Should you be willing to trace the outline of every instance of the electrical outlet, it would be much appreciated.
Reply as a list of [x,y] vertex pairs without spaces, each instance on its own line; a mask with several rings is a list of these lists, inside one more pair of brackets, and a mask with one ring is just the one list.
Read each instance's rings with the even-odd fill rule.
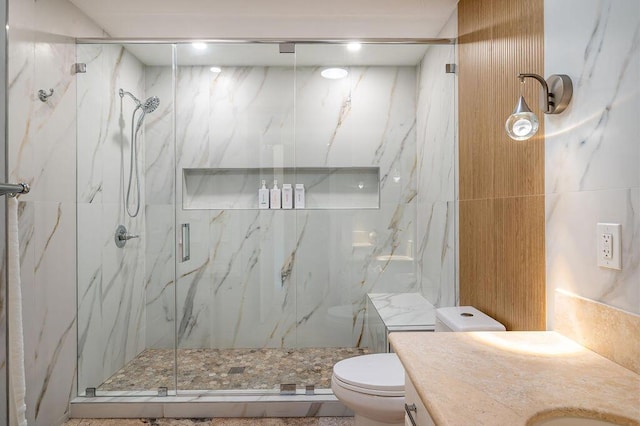
[[621,224],[605,223],[597,223],[597,263],[599,267],[621,270]]
[[601,241],[602,246],[602,250],[601,254],[603,258],[607,260],[611,260],[612,258],[612,241],[613,235],[609,233],[603,233],[602,235],[601,233],[602,243]]

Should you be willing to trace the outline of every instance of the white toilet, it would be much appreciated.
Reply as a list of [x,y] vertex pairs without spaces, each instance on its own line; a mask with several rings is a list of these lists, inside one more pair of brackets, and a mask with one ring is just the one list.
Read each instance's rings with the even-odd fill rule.
[[[355,413],[355,426],[375,426],[404,425],[404,384],[405,380],[403,367],[395,354],[391,353],[365,355],[342,360],[334,365],[331,386],[335,395],[341,402]],[[452,331],[462,332],[467,331],[505,331],[505,327],[500,323],[474,308],[467,306],[436,309],[435,332]]]

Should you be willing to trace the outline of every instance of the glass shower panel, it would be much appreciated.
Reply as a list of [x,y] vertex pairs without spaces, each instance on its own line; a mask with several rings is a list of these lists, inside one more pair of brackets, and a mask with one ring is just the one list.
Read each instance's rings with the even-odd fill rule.
[[[2,143],[0,149],[0,176],[7,183],[7,171],[5,154],[7,150],[6,129],[6,123],[7,87],[6,83],[7,65],[7,33],[6,28],[7,20],[6,11],[6,0],[0,0],[0,21],[5,27],[0,34],[0,80],[3,86],[0,96],[0,137]],[[7,305],[5,301],[0,308],[0,424],[9,424],[8,409],[8,375],[7,362],[8,358],[7,313]],[[5,242],[7,237],[6,220],[6,196],[0,200],[0,240]],[[7,284],[8,273],[7,268],[3,266],[0,273],[0,299],[8,302],[8,288]],[[5,243],[0,248],[0,256],[3,265],[8,265]]]
[[177,225],[190,224],[190,258],[178,262],[177,307],[178,387],[181,391],[279,390],[279,384],[292,382],[288,375],[296,365],[285,365],[290,349],[297,347],[295,283],[291,276],[292,255],[296,240],[296,215],[292,210],[258,208],[258,194],[263,180],[269,189],[291,183],[295,156],[294,133],[295,108],[294,101],[294,53],[280,53],[279,44],[180,44],[177,48],[177,117],[176,134],[178,162],[176,172],[177,190]]
[[[368,294],[386,295],[413,294],[406,300],[425,299],[425,305],[453,305],[456,300],[444,300],[441,294],[453,294],[455,289],[454,268],[454,155],[455,140],[452,131],[455,114],[455,77],[444,73],[446,61],[453,62],[453,45],[434,46],[419,44],[364,44],[357,47],[344,44],[298,44],[296,59],[296,166],[323,168],[330,177],[307,186],[307,200],[328,193],[334,202],[331,209],[296,210],[298,226],[295,262],[292,275],[297,279],[297,317],[299,346],[309,348],[332,347],[337,360],[369,351],[369,335],[366,311]],[[328,68],[342,68],[341,78],[327,78]],[[387,307],[396,315],[403,309],[390,303]],[[429,270],[420,266],[428,261]]]
[[[347,179],[335,177],[325,189],[319,184],[306,189],[311,199],[316,191],[329,192],[340,199],[339,209],[297,211],[299,227],[299,240],[295,271],[300,278],[298,288],[299,345],[306,347],[334,347],[337,360],[366,352],[368,343],[365,338],[365,308],[368,293],[401,292],[419,292],[414,254],[416,211],[416,66],[426,49],[424,45],[386,45],[364,44],[357,50],[345,44],[303,44],[297,46],[296,104],[297,108],[296,145],[296,164],[301,167],[322,167],[331,175],[336,170],[351,170]],[[344,70],[342,78],[326,78],[327,68],[338,68]],[[376,208],[368,208],[356,201],[368,196]],[[370,179],[370,170],[374,170],[374,179]]]
[[78,142],[77,155],[78,373],[78,395],[109,395],[116,391],[126,394],[156,393],[175,390],[175,291],[174,184],[172,171],[175,167],[174,140],[174,86],[173,65],[174,49],[171,45],[115,44],[78,44],[76,62],[86,64],[86,73],[77,73]]

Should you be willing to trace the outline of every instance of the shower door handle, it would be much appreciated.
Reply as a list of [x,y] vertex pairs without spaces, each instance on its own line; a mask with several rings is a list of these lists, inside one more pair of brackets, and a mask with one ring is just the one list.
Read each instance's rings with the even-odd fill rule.
[[190,224],[186,223],[181,225],[181,258],[183,262],[190,260]]

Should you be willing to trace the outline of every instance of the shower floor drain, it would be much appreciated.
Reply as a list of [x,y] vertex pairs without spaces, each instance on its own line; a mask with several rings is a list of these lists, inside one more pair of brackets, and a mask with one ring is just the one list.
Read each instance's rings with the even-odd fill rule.
[[243,374],[246,367],[242,366],[244,367],[231,367],[228,373],[229,374]]

